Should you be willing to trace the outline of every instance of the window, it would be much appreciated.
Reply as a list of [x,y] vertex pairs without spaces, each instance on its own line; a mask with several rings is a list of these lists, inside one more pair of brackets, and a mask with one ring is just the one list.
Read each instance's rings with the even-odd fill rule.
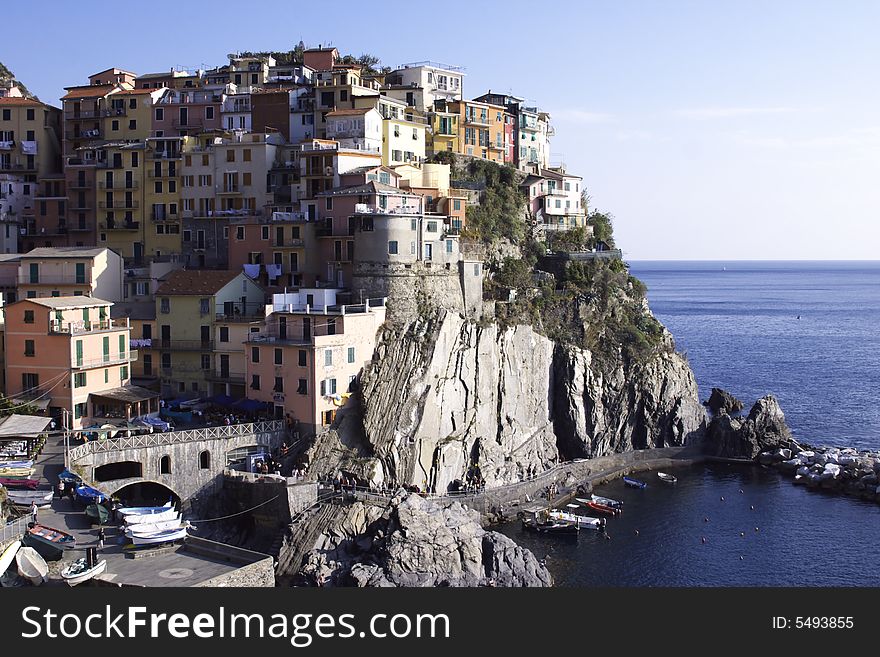
[[166,297],[167,298],[160,298],[160,312],[164,314],[170,313],[170,299]]
[[129,130],[136,130],[137,124],[135,119],[131,119],[130,121],[129,119]]
[[333,201],[332,197],[327,197],[325,200],[325,209],[328,210],[332,210],[333,208]]
[[243,161],[247,162],[251,161],[251,149],[243,149]]
[[31,121],[35,120],[35,110],[32,108],[28,108],[26,111],[26,120]]
[[392,255],[398,254],[398,243],[395,239],[388,242],[388,253]]
[[87,416],[87,404],[83,402],[84,403],[79,403],[74,406],[74,415],[75,419],[78,419]]
[[260,390],[260,376],[258,375],[252,375],[251,389],[258,390]]
[[160,121],[160,122],[164,120],[164,108],[156,108],[155,113],[155,117],[156,121]]
[[283,365],[283,350],[275,347],[274,352],[274,365]]
[[253,363],[259,363],[260,361],[260,349],[257,347],[252,347],[251,352],[251,359]]
[[325,357],[325,367],[329,367],[333,365],[333,353],[331,349],[325,349],[324,353]]
[[229,342],[229,327],[222,326],[219,330],[219,342]]
[[327,322],[327,335],[336,335],[336,318],[329,318]]
[[301,377],[298,381],[297,393],[301,395],[308,395],[308,380]]
[[120,369],[120,380],[121,382],[125,382],[128,378],[128,366],[122,366]]
[[460,211],[461,207],[461,203],[460,199],[454,199],[453,202],[453,206],[455,211]]
[[24,310],[24,323],[29,324],[34,324],[35,320],[34,311],[32,310]]
[[298,350],[298,365],[301,367],[307,367],[307,350]]
[[473,275],[476,276],[480,276],[480,265],[479,263],[475,263],[473,267]]
[[35,357],[35,347],[34,340],[25,340],[25,346],[24,355],[28,357]]
[[228,149],[226,152],[226,161],[229,162],[235,162],[235,151],[232,149]]
[[446,240],[446,252],[450,254],[453,253],[453,240]]
[[206,120],[210,120],[214,119],[214,107],[212,106],[207,106],[205,109],[205,118]]
[[275,392],[282,393],[284,388],[283,383],[283,377],[275,377],[273,391]]
[[111,130],[114,131],[118,131],[119,129],[119,121],[117,120],[113,120],[111,124]]
[[417,250],[416,249],[416,241],[411,241],[410,244],[410,255],[416,255]]
[[9,109],[3,109],[2,113],[2,117],[4,121],[10,121],[11,119],[11,110]]
[[239,240],[244,240],[245,238],[245,230],[244,226],[237,226],[236,229],[236,239]]
[[326,379],[321,381],[321,396],[336,395],[336,381],[335,377],[330,379]]
[[169,455],[165,455],[160,458],[159,463],[159,474],[171,474],[171,459]]
[[245,186],[251,186],[252,184],[252,174],[249,172],[244,172],[242,175],[242,185]]
[[154,189],[155,193],[159,194],[163,193],[163,185],[162,181],[155,181],[154,184]]
[[427,224],[427,232],[437,232],[437,222],[435,221],[428,221]]
[[210,354],[201,354],[201,370],[212,370],[211,356]]
[[87,383],[86,375],[85,371],[80,373],[74,373],[74,388],[86,387]]
[[269,240],[270,238],[270,227],[268,226],[261,226],[261,239],[264,240]]
[[355,362],[355,347],[348,347],[347,352],[347,361],[350,365],[351,364]]
[[394,125],[394,129],[393,133],[394,137],[399,137],[400,135],[400,126],[398,125]]
[[205,315],[209,313],[210,303],[210,298],[201,298],[199,301],[199,309],[201,315]]

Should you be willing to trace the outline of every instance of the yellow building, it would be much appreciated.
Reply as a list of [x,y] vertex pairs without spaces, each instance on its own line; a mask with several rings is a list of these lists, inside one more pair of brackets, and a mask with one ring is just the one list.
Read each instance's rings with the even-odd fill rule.
[[153,101],[161,96],[165,91],[153,89],[131,89],[112,92],[105,100],[106,110],[102,112],[102,133],[107,141],[143,140],[151,135],[152,125],[152,109]]
[[411,120],[404,117],[383,119],[382,165],[393,167],[404,164],[422,162],[426,155],[425,143],[426,131],[426,124],[413,116]]
[[105,143],[96,151],[96,194],[98,246],[111,248],[126,258],[142,258],[145,225],[144,218],[144,201],[146,152],[144,142],[124,143]]
[[181,229],[182,207],[181,195],[182,175],[182,151],[184,139],[179,137],[152,138],[147,141],[146,184],[144,196],[146,228],[144,232],[144,251],[146,256],[150,258],[182,253],[182,233]]
[[452,152],[457,153],[461,152],[459,142],[459,124],[460,114],[445,109],[432,111],[429,116],[430,125],[427,137],[426,150],[428,155],[433,155],[440,152]]
[[35,99],[18,97],[1,97],[0,102],[0,173],[19,175],[26,181],[33,182],[50,174],[60,172],[60,133],[61,111]]

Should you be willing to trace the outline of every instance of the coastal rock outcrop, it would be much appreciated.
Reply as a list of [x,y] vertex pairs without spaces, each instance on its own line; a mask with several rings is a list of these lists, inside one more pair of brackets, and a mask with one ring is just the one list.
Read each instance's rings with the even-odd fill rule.
[[720,388],[712,388],[709,399],[703,404],[709,409],[713,416],[737,413],[743,410],[744,406],[742,402],[730,393]]
[[736,418],[724,413],[714,418],[709,425],[704,450],[712,456],[731,458],[754,459],[763,451],[776,448],[794,449],[799,447],[786,423],[781,407],[773,395],[768,395],[756,401],[746,418]]
[[506,536],[481,528],[479,514],[456,502],[443,505],[415,494],[400,493],[384,508],[356,502],[318,537],[312,550],[306,554],[301,574],[308,582],[342,586],[469,586],[540,587],[552,585],[552,576],[530,551],[517,545]]
[[475,463],[487,488],[519,481],[562,460],[598,456],[635,449],[681,445],[700,436],[705,426],[705,412],[699,402],[695,379],[685,359],[670,349],[635,364],[622,358],[610,366],[597,367],[591,351],[554,342],[528,324],[503,327],[497,323],[470,321],[457,314],[440,310],[402,325],[388,326],[381,332],[373,360],[362,373],[360,392],[340,414],[332,431],[322,436],[310,452],[311,472],[321,475],[344,471],[375,485],[405,484],[440,493],[473,476]]

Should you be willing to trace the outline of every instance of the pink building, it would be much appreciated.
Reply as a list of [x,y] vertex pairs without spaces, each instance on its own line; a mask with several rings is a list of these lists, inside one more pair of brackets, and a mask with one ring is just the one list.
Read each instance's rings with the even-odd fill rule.
[[152,135],[159,137],[186,136],[208,131],[221,129],[221,119],[220,112],[222,97],[216,90],[184,89],[166,89],[164,93],[154,104],[152,110]]
[[81,429],[96,422],[123,421],[158,412],[158,394],[130,384],[131,362],[137,358],[137,353],[130,350],[130,330],[128,319],[110,319],[111,302],[91,297],[78,296],[23,299],[4,308],[5,321],[7,394],[11,399],[32,402],[72,429]]

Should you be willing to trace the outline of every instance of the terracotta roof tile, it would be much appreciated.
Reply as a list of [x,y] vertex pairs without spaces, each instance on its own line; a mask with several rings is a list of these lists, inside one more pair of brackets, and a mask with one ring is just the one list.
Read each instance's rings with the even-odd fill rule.
[[209,295],[214,294],[243,272],[228,270],[174,270],[167,276],[156,291],[155,295]]
[[330,117],[343,116],[363,115],[375,108],[363,108],[361,109],[354,109],[336,110],[329,112],[326,116]]
[[116,87],[114,85],[87,85],[83,86],[66,88],[68,93],[60,99],[62,100],[104,96]]
[[29,107],[46,105],[38,100],[33,98],[15,97],[0,97],[0,105],[5,106],[25,106]]

